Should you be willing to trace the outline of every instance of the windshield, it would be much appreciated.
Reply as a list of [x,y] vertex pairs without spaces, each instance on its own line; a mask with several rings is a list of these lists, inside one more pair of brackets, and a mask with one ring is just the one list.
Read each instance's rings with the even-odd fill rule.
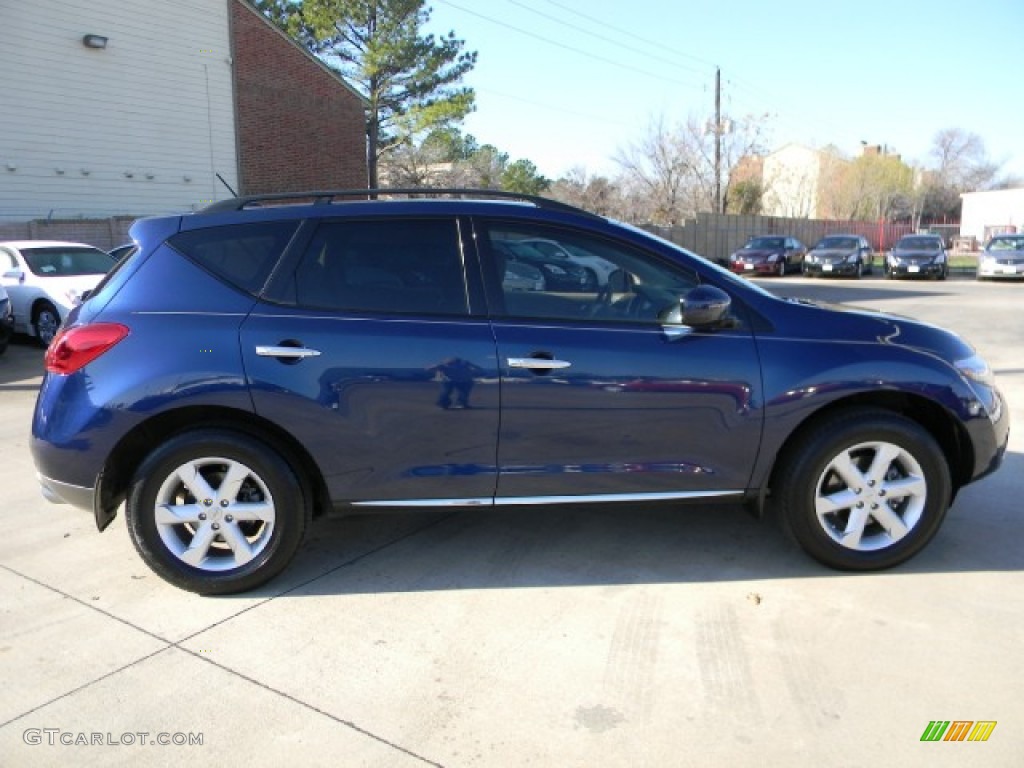
[[761,237],[757,238],[752,238],[744,247],[744,249],[779,249],[784,248],[784,239],[775,237]]
[[1017,237],[998,237],[993,239],[988,246],[988,250],[993,251],[1016,250],[1024,250],[1024,235]]
[[848,237],[830,237],[822,239],[817,245],[815,249],[854,249],[858,247],[858,242],[856,238]]
[[49,246],[43,247],[21,249],[22,255],[30,271],[37,276],[46,277],[55,277],[106,274],[114,265],[114,260],[106,253],[97,249],[85,247]]
[[928,250],[936,250],[940,248],[940,243],[938,239],[931,237],[904,237],[897,243],[896,248],[907,250],[911,249]]

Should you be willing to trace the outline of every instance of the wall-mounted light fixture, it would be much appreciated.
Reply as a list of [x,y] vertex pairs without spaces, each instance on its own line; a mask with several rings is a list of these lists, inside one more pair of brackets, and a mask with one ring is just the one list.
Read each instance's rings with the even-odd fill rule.
[[130,179],[134,177],[134,172],[131,170],[127,170],[123,172],[125,177]]
[[79,170],[83,176],[89,176],[91,172],[90,169],[85,168],[83,168]]
[[95,49],[104,49],[107,47],[108,39],[107,37],[95,34],[87,34],[82,37],[82,42],[85,47]]
[[6,167],[7,171],[12,172],[16,171],[17,169],[17,165],[13,163],[9,162],[7,164],[6,162]]
[[61,167],[56,167],[54,170],[57,175],[64,175],[65,171],[65,169]]

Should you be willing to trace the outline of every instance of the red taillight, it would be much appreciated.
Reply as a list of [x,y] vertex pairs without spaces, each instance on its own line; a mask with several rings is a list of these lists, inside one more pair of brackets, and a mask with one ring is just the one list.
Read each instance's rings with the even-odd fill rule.
[[89,325],[79,326],[61,331],[47,349],[44,361],[46,370],[51,373],[64,374],[74,373],[110,349],[129,334],[129,328],[121,324],[107,323],[99,323]]

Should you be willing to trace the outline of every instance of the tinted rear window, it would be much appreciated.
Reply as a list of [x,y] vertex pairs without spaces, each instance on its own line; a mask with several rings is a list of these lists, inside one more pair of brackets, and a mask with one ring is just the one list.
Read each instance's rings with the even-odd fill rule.
[[199,229],[180,233],[169,238],[168,244],[190,259],[220,278],[253,296],[260,292],[275,264],[297,228],[298,223],[293,221],[279,222],[264,222]]
[[292,289],[295,300],[301,306],[345,311],[459,315],[467,314],[468,308],[458,230],[454,219],[403,219],[390,217],[384,220],[350,220],[320,223],[295,273]]

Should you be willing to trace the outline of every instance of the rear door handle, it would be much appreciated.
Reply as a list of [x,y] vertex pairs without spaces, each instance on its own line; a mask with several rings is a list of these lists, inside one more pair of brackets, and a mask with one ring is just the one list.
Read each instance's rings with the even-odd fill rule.
[[510,368],[554,370],[567,368],[571,366],[571,362],[554,359],[532,358],[508,358],[507,362]]
[[320,356],[321,352],[318,350],[302,347],[280,346],[256,346],[255,351],[258,356],[280,358],[301,359]]

